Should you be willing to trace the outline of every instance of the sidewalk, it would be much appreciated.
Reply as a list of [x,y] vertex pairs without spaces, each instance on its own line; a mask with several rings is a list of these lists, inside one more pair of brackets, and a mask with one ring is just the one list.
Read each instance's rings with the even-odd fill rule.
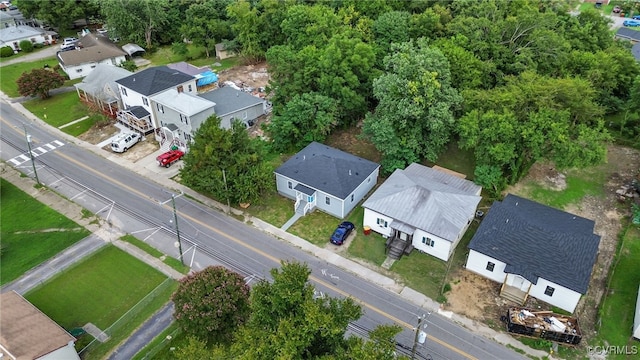
[[[529,348],[509,335],[494,330],[483,324],[478,323],[463,316],[446,311],[442,311],[438,303],[422,294],[410,288],[397,283],[392,279],[330,251],[319,247],[305,240],[249,215],[240,210],[231,208],[233,214],[244,217],[246,224],[271,234],[292,244],[334,265],[396,293],[417,306],[422,307],[430,311],[435,311],[463,326],[484,337],[506,345],[522,350],[528,355],[541,358],[550,356],[547,352]],[[166,174],[177,172],[177,165],[168,169],[157,166],[154,160],[154,166],[139,166],[150,162],[147,157],[135,163],[118,157],[118,164],[131,170],[164,187],[181,191],[208,206],[223,212],[227,210],[227,206],[204,196],[170,179]],[[20,103],[11,103],[14,107],[28,118],[50,128],[52,132],[64,140],[84,148],[108,159],[112,157],[110,153],[96,146],[85,142],[64,133],[58,129],[52,128],[29,112]],[[59,197],[57,206],[64,208],[73,206],[63,204],[70,201]],[[67,215],[75,221],[80,213],[79,208],[70,214],[76,218]],[[32,188],[28,193],[39,192],[30,185],[26,185],[27,190],[30,186]],[[25,178],[21,178],[21,182],[32,183],[31,179],[25,182]],[[113,242],[114,239],[104,240]]]

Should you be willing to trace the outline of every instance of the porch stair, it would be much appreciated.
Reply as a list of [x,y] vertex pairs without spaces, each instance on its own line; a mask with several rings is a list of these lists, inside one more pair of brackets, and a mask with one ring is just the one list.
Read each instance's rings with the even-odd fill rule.
[[308,203],[308,202],[304,200],[300,200],[295,210],[295,213],[300,215],[303,216],[305,215],[305,208]]
[[514,287],[508,286],[505,285],[501,291],[500,296],[505,299],[511,301],[520,305],[521,307],[525,302],[527,297],[527,293]]
[[399,260],[403,254],[408,253],[407,250],[412,250],[412,247],[410,243],[399,238],[395,238],[387,240],[387,246],[386,248],[387,252],[387,256],[392,259]]

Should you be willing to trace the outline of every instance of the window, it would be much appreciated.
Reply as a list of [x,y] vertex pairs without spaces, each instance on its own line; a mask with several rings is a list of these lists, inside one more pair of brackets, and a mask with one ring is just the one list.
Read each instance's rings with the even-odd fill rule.
[[124,96],[127,96],[127,93],[125,88],[123,87],[122,86],[121,91]]
[[92,69],[96,67],[96,65],[91,65],[91,67]]
[[177,89],[178,93],[182,93],[183,91],[183,86],[181,85],[177,87]]
[[159,103],[156,103],[157,110],[162,113],[164,113],[164,109],[162,104],[161,106]]
[[289,181],[288,184],[288,188],[291,189],[292,189],[292,182]]
[[80,68],[75,70],[77,71],[75,72],[79,73],[82,73],[83,70]]
[[386,228],[388,226],[388,222],[385,220],[381,218],[377,218],[376,223],[382,227]]
[[422,238],[422,243],[428,246],[434,247],[434,242],[431,238],[425,237]]
[[551,295],[552,297],[555,290],[553,287],[547,286],[545,291],[544,294],[551,297]]
[[486,267],[486,271],[487,269],[488,271],[493,272],[495,265],[493,262],[488,262]]
[[371,179],[371,178],[370,176],[367,180],[367,183],[370,183]]
[[326,197],[325,200],[326,205],[330,205],[331,202],[329,197]]
[[352,203],[354,200],[354,194],[351,194],[351,198],[350,199]]
[[190,83],[188,86],[188,91],[191,92],[192,92],[192,86]]
[[148,100],[146,97],[143,97],[142,100],[143,100],[143,104],[146,106],[147,106],[149,105]]

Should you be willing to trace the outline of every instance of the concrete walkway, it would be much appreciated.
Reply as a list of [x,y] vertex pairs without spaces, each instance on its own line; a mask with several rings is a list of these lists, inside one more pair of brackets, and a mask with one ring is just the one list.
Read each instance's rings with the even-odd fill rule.
[[296,221],[302,217],[302,215],[298,213],[295,213],[287,222],[280,227],[280,229],[284,231],[288,230],[289,227],[293,225]]

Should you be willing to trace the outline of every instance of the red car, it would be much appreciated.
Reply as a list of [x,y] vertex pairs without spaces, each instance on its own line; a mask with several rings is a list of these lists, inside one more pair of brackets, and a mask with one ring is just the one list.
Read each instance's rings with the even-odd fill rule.
[[174,163],[179,160],[184,156],[184,152],[179,150],[170,150],[158,156],[156,159],[158,161],[158,165],[161,166],[168,168]]

